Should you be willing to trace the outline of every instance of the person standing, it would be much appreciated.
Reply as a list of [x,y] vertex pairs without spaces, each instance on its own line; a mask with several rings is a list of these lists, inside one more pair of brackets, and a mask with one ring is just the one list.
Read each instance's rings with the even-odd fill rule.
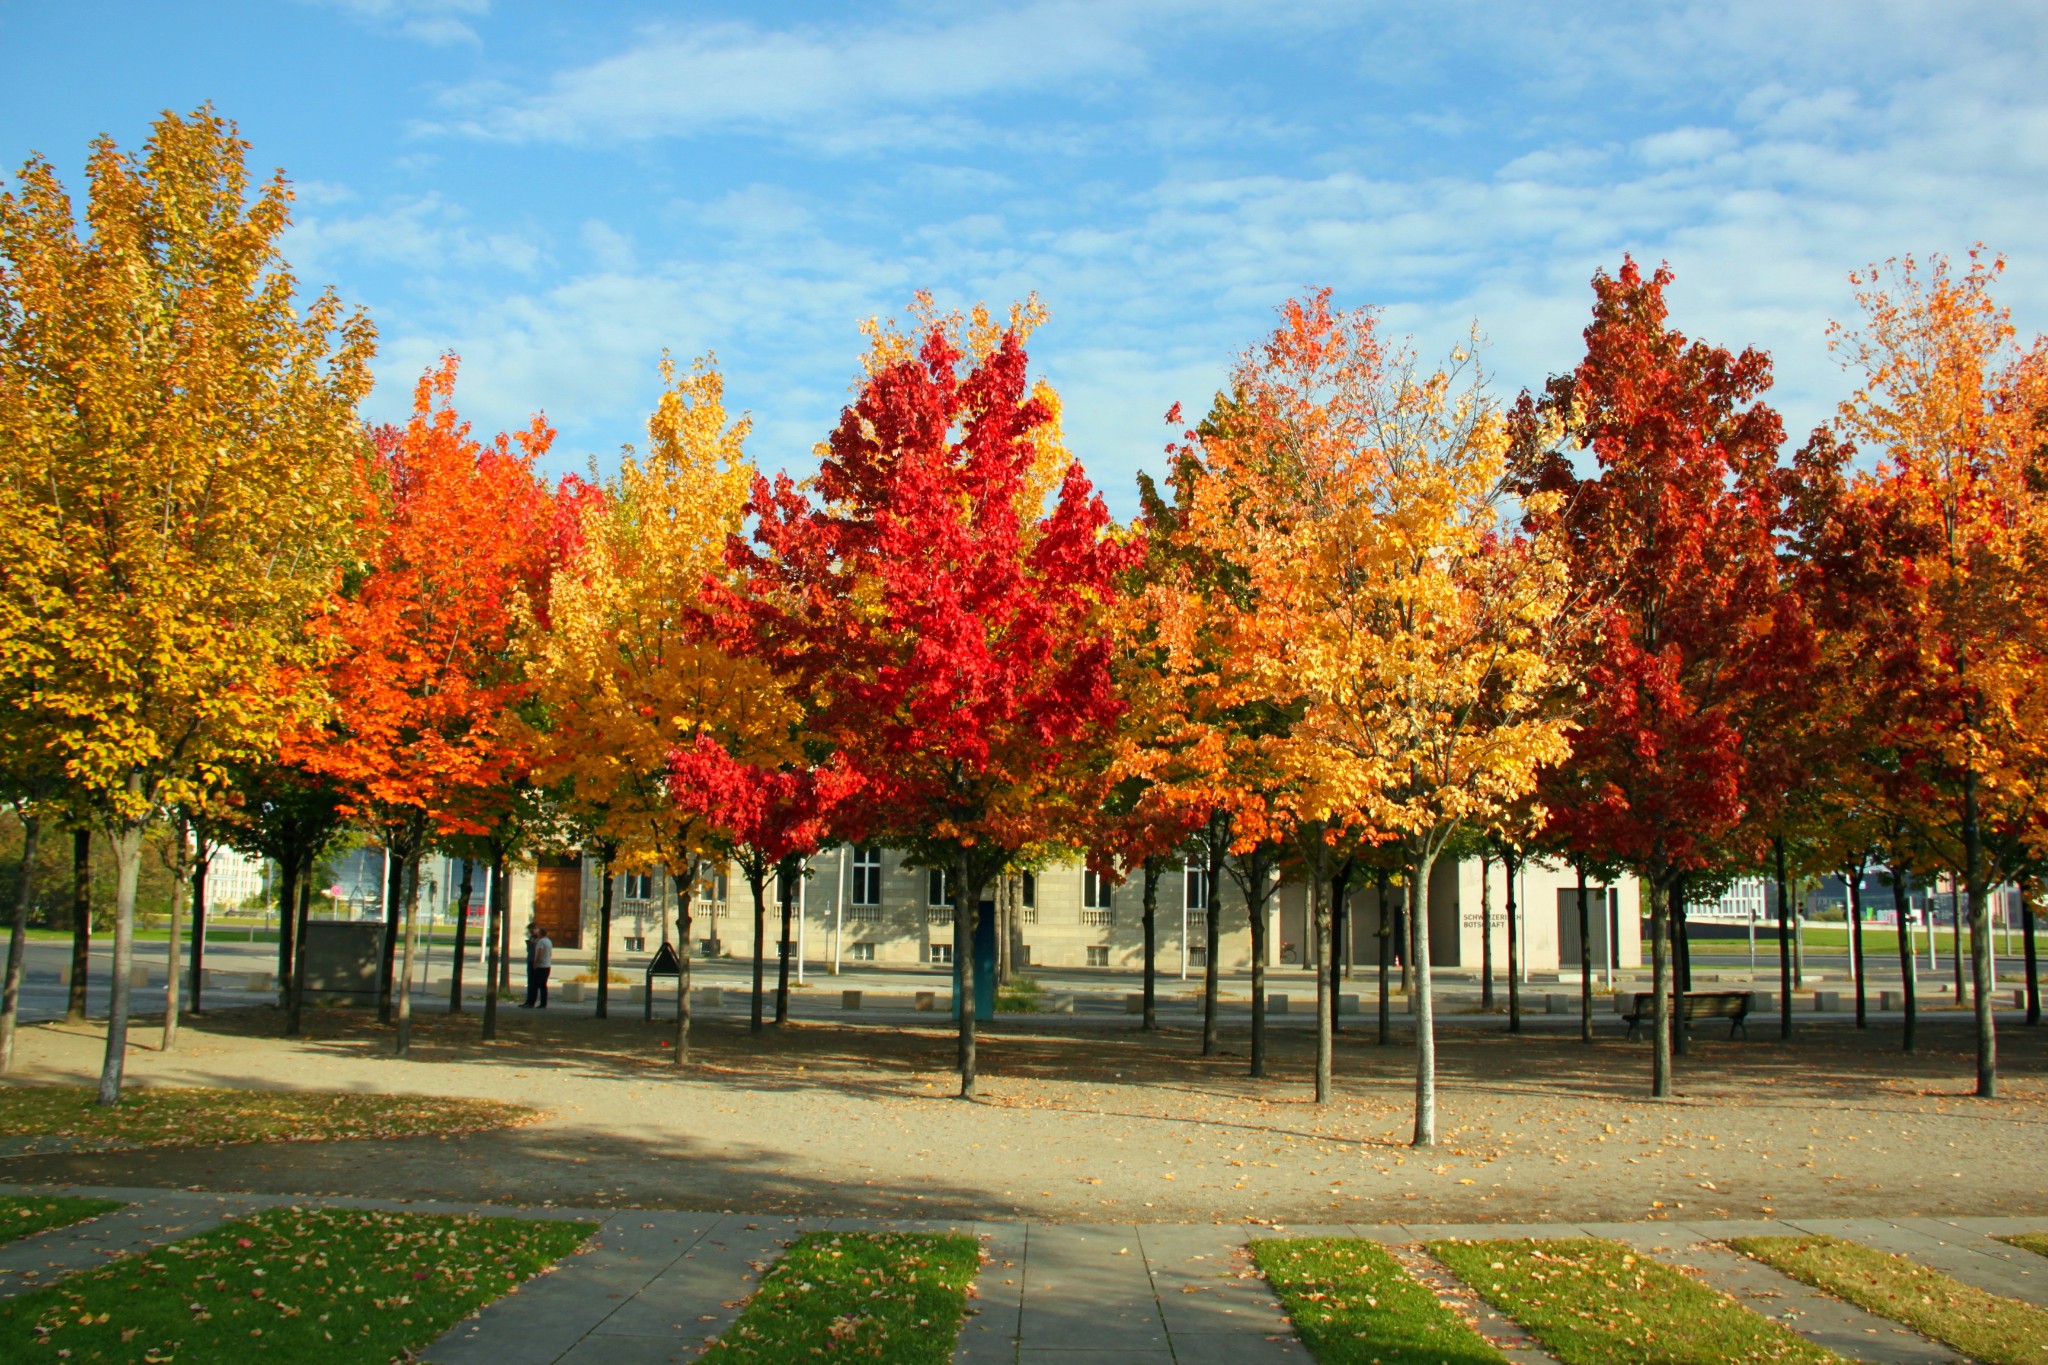
[[528,986],[527,997],[521,1008],[548,1008],[548,987],[552,963],[552,943],[545,930],[530,924],[528,943]]

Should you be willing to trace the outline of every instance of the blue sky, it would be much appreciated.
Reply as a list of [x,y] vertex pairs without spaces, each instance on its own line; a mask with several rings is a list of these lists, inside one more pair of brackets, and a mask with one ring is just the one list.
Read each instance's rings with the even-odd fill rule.
[[2003,294],[2026,333],[2048,323],[2048,5],[1989,3],[1380,3],[1099,0],[1004,4],[523,4],[510,0],[0,1],[0,165],[45,152],[75,185],[87,140],[100,132],[137,146],[157,112],[211,102],[241,125],[258,168],[284,167],[301,194],[287,253],[302,277],[369,307],[383,335],[371,417],[399,416],[416,373],[446,348],[465,358],[458,401],[482,429],[508,427],[543,409],[562,432],[551,465],[565,472],[641,439],[660,351],[718,353],[732,403],[754,413],[756,462],[802,469],[849,394],[863,317],[896,311],[922,286],[949,305],[1039,292],[1053,311],[1033,358],[1066,395],[1069,442],[1123,513],[1137,468],[1157,465],[1168,405],[1204,406],[1235,353],[1258,340],[1286,296],[1329,284],[1343,305],[1375,304],[1428,355],[1449,348],[1477,318],[1504,395],[1575,362],[1592,269],[1631,252],[1675,267],[1675,324],[1710,341],[1769,348],[1793,432],[1824,418],[1846,385],[1824,346],[1825,322],[1852,309],[1846,271],[1871,259],[1988,244],[2011,258]]

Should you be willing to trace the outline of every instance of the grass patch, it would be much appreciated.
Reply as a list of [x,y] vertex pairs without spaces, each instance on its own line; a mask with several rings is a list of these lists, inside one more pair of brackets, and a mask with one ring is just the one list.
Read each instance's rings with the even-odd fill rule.
[[114,1109],[97,1105],[93,1086],[0,1086],[0,1131],[14,1137],[61,1138],[72,1150],[109,1150],[132,1147],[187,1146],[456,1134],[528,1124],[542,1117],[541,1111],[496,1101],[378,1094],[266,1091],[174,1087],[130,1088]]
[[1299,1335],[1322,1365],[1494,1365],[1506,1358],[1428,1289],[1408,1275],[1385,1249],[1370,1241],[1341,1238],[1255,1240],[1249,1253],[1283,1302]]
[[1729,1244],[1794,1278],[1852,1302],[1872,1312],[1899,1321],[1985,1365],[2048,1365],[2048,1311],[1975,1288],[1906,1258],[1829,1236],[1736,1238]]
[[2048,1256],[2048,1234],[2040,1233],[2029,1233],[2004,1236],[1996,1239],[2016,1247],[2044,1256]]
[[997,1013],[1035,1013],[1039,1010],[1043,989],[1041,983],[1034,977],[1021,975],[1013,977],[1011,984],[999,988],[994,1008]]
[[117,1362],[226,1361],[261,1355],[280,1360],[370,1365],[408,1357],[469,1314],[577,1248],[593,1228],[582,1223],[338,1210],[277,1209],[142,1253],[0,1303],[0,1358],[19,1361]]
[[44,1231],[85,1221],[125,1206],[121,1202],[108,1199],[64,1197],[11,1197],[0,1197],[0,1244],[35,1235]]
[[944,1365],[951,1361],[964,1316],[966,1296],[980,1262],[979,1244],[965,1235],[813,1233],[800,1237],[766,1275],[738,1319],[700,1359],[702,1365],[766,1365],[777,1362],[811,1362],[821,1357],[883,1359],[895,1365]]
[[1516,1320],[1565,1365],[1638,1365],[1649,1360],[1665,1365],[1710,1365],[1731,1361],[1798,1362],[1802,1365],[1830,1365],[1841,1358],[1671,1268],[1610,1241],[1591,1239],[1432,1242],[1429,1250],[1493,1305]]

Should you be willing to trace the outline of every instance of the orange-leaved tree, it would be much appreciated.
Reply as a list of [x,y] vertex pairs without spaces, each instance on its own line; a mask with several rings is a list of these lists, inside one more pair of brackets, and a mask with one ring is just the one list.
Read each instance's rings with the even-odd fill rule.
[[[419,860],[436,833],[486,833],[476,811],[480,794],[504,791],[523,775],[530,759],[512,712],[530,692],[513,649],[518,600],[538,593],[549,569],[549,493],[533,468],[554,434],[539,417],[526,430],[485,443],[475,439],[452,403],[458,365],[452,354],[419,379],[409,422],[378,430],[360,481],[358,514],[364,540],[363,560],[334,606],[331,626],[335,655],[325,674],[330,709],[325,723],[296,735],[290,754],[305,769],[331,777],[344,791],[348,811],[379,833],[391,869],[380,980],[380,1018],[391,1016],[395,950],[404,949],[397,980],[409,984]],[[396,989],[397,1052],[409,1050],[409,985]]]

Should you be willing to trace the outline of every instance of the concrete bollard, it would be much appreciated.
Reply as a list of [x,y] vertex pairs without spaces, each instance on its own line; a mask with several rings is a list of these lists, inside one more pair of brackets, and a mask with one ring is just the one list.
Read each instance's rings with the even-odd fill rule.
[[71,983],[72,969],[70,960],[68,958],[60,964],[58,976],[60,985],[68,988]]
[[1356,1015],[1360,1013],[1361,1005],[1361,997],[1357,994],[1340,994],[1338,998],[1338,1009],[1340,1015]]
[[1613,1012],[1617,1015],[1625,1016],[1633,1009],[1634,1001],[1634,992],[1624,993],[1617,992],[1610,996]]
[[1574,1002],[1572,997],[1560,994],[1546,994],[1544,998],[1545,1002],[1545,1012],[1554,1015],[1566,1015],[1574,1012]]
[[1813,1007],[1816,1012],[1832,1013],[1841,1011],[1841,993],[1836,991],[1816,991],[1813,997]]
[[1125,1012],[1129,1014],[1143,1014],[1143,996],[1141,992],[1136,994],[1126,994],[1124,998]]
[[841,991],[841,1009],[846,1010],[861,1010],[863,994],[859,989],[846,989]]
[[2017,1010],[2025,1010],[2027,1002],[2026,990],[2023,986],[2013,990],[2013,1008]]
[[1075,997],[1069,993],[1058,993],[1050,996],[1044,1010],[1049,1013],[1071,1015],[1075,1013]]
[[1771,1014],[1777,1011],[1776,995],[1773,991],[1751,991],[1752,998],[1751,1009],[1752,1014]]
[[244,989],[251,993],[260,994],[270,994],[276,990],[274,974],[270,972],[252,972],[247,974]]
[[582,1003],[585,998],[585,983],[578,981],[566,981],[560,984],[561,999],[566,1003]]
[[632,984],[625,989],[625,1003],[629,1006],[643,1006],[646,988],[644,982]]
[[146,989],[150,984],[150,971],[146,966],[138,965],[132,965],[130,975],[130,981],[131,989]]
[[722,1008],[724,1004],[724,993],[721,987],[707,987],[698,989],[697,995],[698,999],[697,1003],[700,1008]]
[[1269,991],[1266,995],[1266,1011],[1267,1015],[1286,1014],[1290,1012],[1290,997],[1274,993]]
[[914,1004],[915,1011],[930,1012],[936,1009],[936,991],[919,991],[915,993]]
[[1877,1007],[1880,1011],[1899,1011],[1904,1009],[1904,993],[1900,991],[1886,990],[1879,992]]

